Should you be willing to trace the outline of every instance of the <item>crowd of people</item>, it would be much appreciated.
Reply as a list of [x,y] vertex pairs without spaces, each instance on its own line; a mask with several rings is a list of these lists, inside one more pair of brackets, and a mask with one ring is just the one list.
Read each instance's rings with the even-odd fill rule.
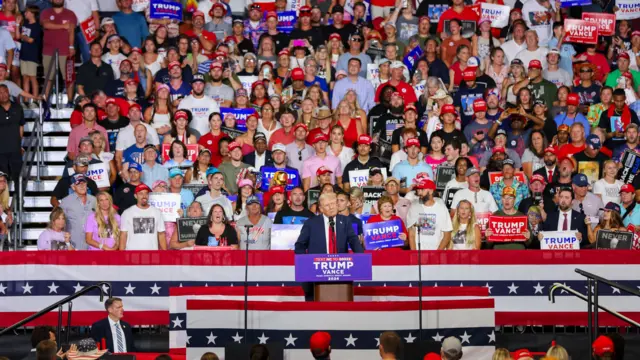
[[[278,224],[299,224],[333,206],[354,224],[363,243],[363,223],[401,221],[401,249],[539,249],[543,231],[572,231],[583,248],[596,248],[599,230],[640,232],[640,177],[635,177],[639,143],[640,32],[637,19],[617,19],[614,36],[599,36],[597,45],[566,42],[563,20],[579,18],[583,12],[614,13],[613,2],[567,8],[550,0],[480,0],[474,5],[463,0],[442,3],[383,0],[350,3],[310,0],[300,6],[291,30],[277,16],[289,6],[286,1],[251,3],[244,9],[233,9],[224,1],[202,0],[179,20],[153,18],[148,8],[135,12],[131,0],[117,0],[118,13],[101,14],[96,0],[27,1],[23,10],[16,0],[4,0],[0,18],[0,117],[5,117],[0,134],[0,180],[16,180],[21,166],[21,142],[25,121],[23,111],[41,97],[34,69],[51,67],[57,50],[72,116],[64,173],[52,193],[50,222],[38,240],[38,249],[111,250],[189,249],[200,246],[271,249],[271,227]],[[495,216],[528,216],[528,225],[520,237],[523,241],[495,243],[481,220],[488,212]],[[494,22],[479,15],[483,3],[511,6],[507,27],[494,27]],[[180,218],[207,218],[188,240],[177,230]],[[158,204],[162,194],[175,194],[180,198],[176,216],[170,219]],[[0,197],[3,215],[0,233],[12,222],[10,205]],[[80,25],[91,20],[96,26],[95,39],[89,42]],[[82,62],[75,72],[65,71],[68,57]],[[371,197],[371,188],[382,189],[382,196]]]

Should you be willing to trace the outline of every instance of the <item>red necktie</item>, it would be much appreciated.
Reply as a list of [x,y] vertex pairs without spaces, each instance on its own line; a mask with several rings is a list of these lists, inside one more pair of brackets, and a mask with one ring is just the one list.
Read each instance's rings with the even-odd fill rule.
[[332,226],[329,226],[329,253],[332,254],[336,254],[337,252],[336,242],[336,238],[334,230]]
[[552,183],[553,181],[553,172],[552,170],[548,170],[548,183]]
[[568,220],[567,215],[566,213],[562,214],[564,215],[563,227],[563,231],[567,231],[568,229]]

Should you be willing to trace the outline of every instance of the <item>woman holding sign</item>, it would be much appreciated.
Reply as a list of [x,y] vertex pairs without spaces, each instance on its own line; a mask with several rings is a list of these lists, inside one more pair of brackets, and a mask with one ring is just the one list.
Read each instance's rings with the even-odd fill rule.
[[604,212],[599,223],[592,229],[590,218],[589,216],[585,216],[585,223],[587,226],[588,237],[589,243],[594,244],[596,243],[598,231],[602,230],[619,231],[628,231],[624,226],[620,213],[621,209],[619,205],[613,202],[610,202],[605,205]]
[[452,220],[452,225],[453,227],[451,239],[446,238],[444,239],[445,243],[441,245],[446,249],[453,250],[480,250],[481,246],[481,240],[482,232],[480,227],[477,222],[474,209],[470,201],[466,200],[461,200],[458,204],[455,214]]
[[237,233],[233,227],[229,223],[225,215],[224,208],[219,204],[214,204],[210,211],[207,225],[200,228],[196,236],[195,245],[200,246],[218,247],[220,246],[225,247],[238,248],[238,242]]
[[404,241],[404,246],[400,247],[392,247],[384,248],[384,250],[401,250],[408,246],[408,241],[407,230],[403,221],[401,218],[395,215],[395,210],[393,201],[390,197],[386,196],[382,196],[377,203],[379,214],[371,215],[367,221],[367,224],[372,223],[377,223],[391,221],[396,220],[400,222],[402,230],[398,235],[400,240]]

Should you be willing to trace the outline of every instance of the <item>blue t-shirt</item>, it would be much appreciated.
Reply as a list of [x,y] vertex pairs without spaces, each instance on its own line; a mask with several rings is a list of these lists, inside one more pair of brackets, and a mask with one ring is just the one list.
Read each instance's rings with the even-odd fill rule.
[[325,79],[320,77],[316,76],[314,80],[310,82],[309,82],[305,80],[304,83],[305,87],[307,87],[307,88],[315,84],[318,84],[324,93],[325,92],[329,92],[329,88]]
[[460,107],[460,113],[462,125],[463,129],[468,124],[472,122],[474,113],[473,108],[473,101],[479,98],[483,98],[486,89],[486,85],[481,84],[477,83],[473,89],[467,88],[460,88],[456,93],[454,99],[454,104]]
[[38,63],[40,61],[38,59],[42,41],[42,26],[37,22],[33,24],[27,24],[23,25],[22,30],[22,34],[31,38],[34,39],[34,43],[28,43],[25,41],[23,41],[20,51],[20,60],[34,62]]
[[126,38],[131,46],[141,48],[142,41],[149,35],[148,26],[145,18],[142,14],[135,12],[128,14],[122,12],[118,12],[112,16],[118,30],[119,36]]
[[563,124],[569,126],[576,122],[582,123],[584,127],[585,131],[585,137],[589,136],[590,132],[590,125],[587,119],[580,113],[576,113],[575,118],[571,118],[567,117],[567,114],[561,114],[557,115],[554,119],[555,122],[558,127]]
[[181,206],[182,210],[186,213],[187,209],[195,199],[194,194],[190,191],[185,189],[181,189],[180,193],[181,199]]
[[[559,50],[560,54],[559,68],[566,70],[570,75],[573,78],[573,66],[572,57],[576,55],[577,53],[573,45],[564,43]],[[554,37],[548,41],[548,49],[557,48],[558,39]]]
[[123,163],[128,163],[135,162],[141,165],[144,163],[143,154],[144,147],[137,147],[135,143],[133,145],[129,147],[123,151]]
[[398,179],[402,182],[402,178],[406,179],[406,187],[409,187],[413,182],[417,175],[422,172],[426,172],[430,179],[435,179],[434,176],[433,171],[430,165],[423,161],[419,161],[417,165],[413,166],[409,164],[408,160],[404,160],[396,165],[393,170],[392,176]]
[[175,89],[169,84],[171,99],[174,100],[181,96],[184,97],[188,96],[191,92],[192,89],[190,84],[183,80],[182,84],[179,88]]
[[[623,221],[623,225],[626,227],[630,224],[637,226],[640,224],[640,205],[636,204],[633,210]],[[622,207],[621,212],[621,216],[623,216],[624,217],[627,211],[626,208]]]

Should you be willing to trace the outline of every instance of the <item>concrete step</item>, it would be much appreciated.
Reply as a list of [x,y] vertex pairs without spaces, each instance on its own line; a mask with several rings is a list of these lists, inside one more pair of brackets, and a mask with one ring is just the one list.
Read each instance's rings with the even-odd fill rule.
[[[63,171],[64,169],[64,165],[50,165],[41,169],[41,176],[56,177],[62,176]],[[37,170],[38,170],[36,166],[32,166],[30,175],[35,177],[36,175],[37,177]]]
[[[69,119],[73,110],[73,109],[68,108],[57,110],[52,106],[51,113],[51,119]],[[40,115],[39,109],[28,109],[24,111],[25,119],[39,119],[39,113]]]
[[50,197],[48,196],[31,196],[27,195],[24,199],[24,207],[27,208],[42,208],[51,209],[52,207],[50,204]]
[[25,211],[22,217],[23,223],[24,224],[31,224],[40,223],[45,224],[49,222],[49,219],[50,211]]
[[[49,121],[43,123],[43,129],[45,133],[52,132],[65,132],[69,133],[72,129],[68,120],[57,121],[53,120]],[[24,127],[25,136],[34,130],[34,121],[27,121]]]
[[[43,160],[46,162],[59,162],[57,163],[65,162],[65,158],[67,154],[67,152],[65,151],[45,150],[43,154]],[[36,153],[35,158],[36,160],[38,156]]]
[[23,229],[22,232],[23,241],[32,241],[37,240],[40,235],[45,229],[45,227],[40,227],[42,228],[35,228]]
[[[31,178],[28,183],[26,188],[27,192],[49,192],[53,191],[58,181],[56,180],[44,180],[37,182]],[[15,191],[14,183],[12,181],[10,189],[11,192]]]

